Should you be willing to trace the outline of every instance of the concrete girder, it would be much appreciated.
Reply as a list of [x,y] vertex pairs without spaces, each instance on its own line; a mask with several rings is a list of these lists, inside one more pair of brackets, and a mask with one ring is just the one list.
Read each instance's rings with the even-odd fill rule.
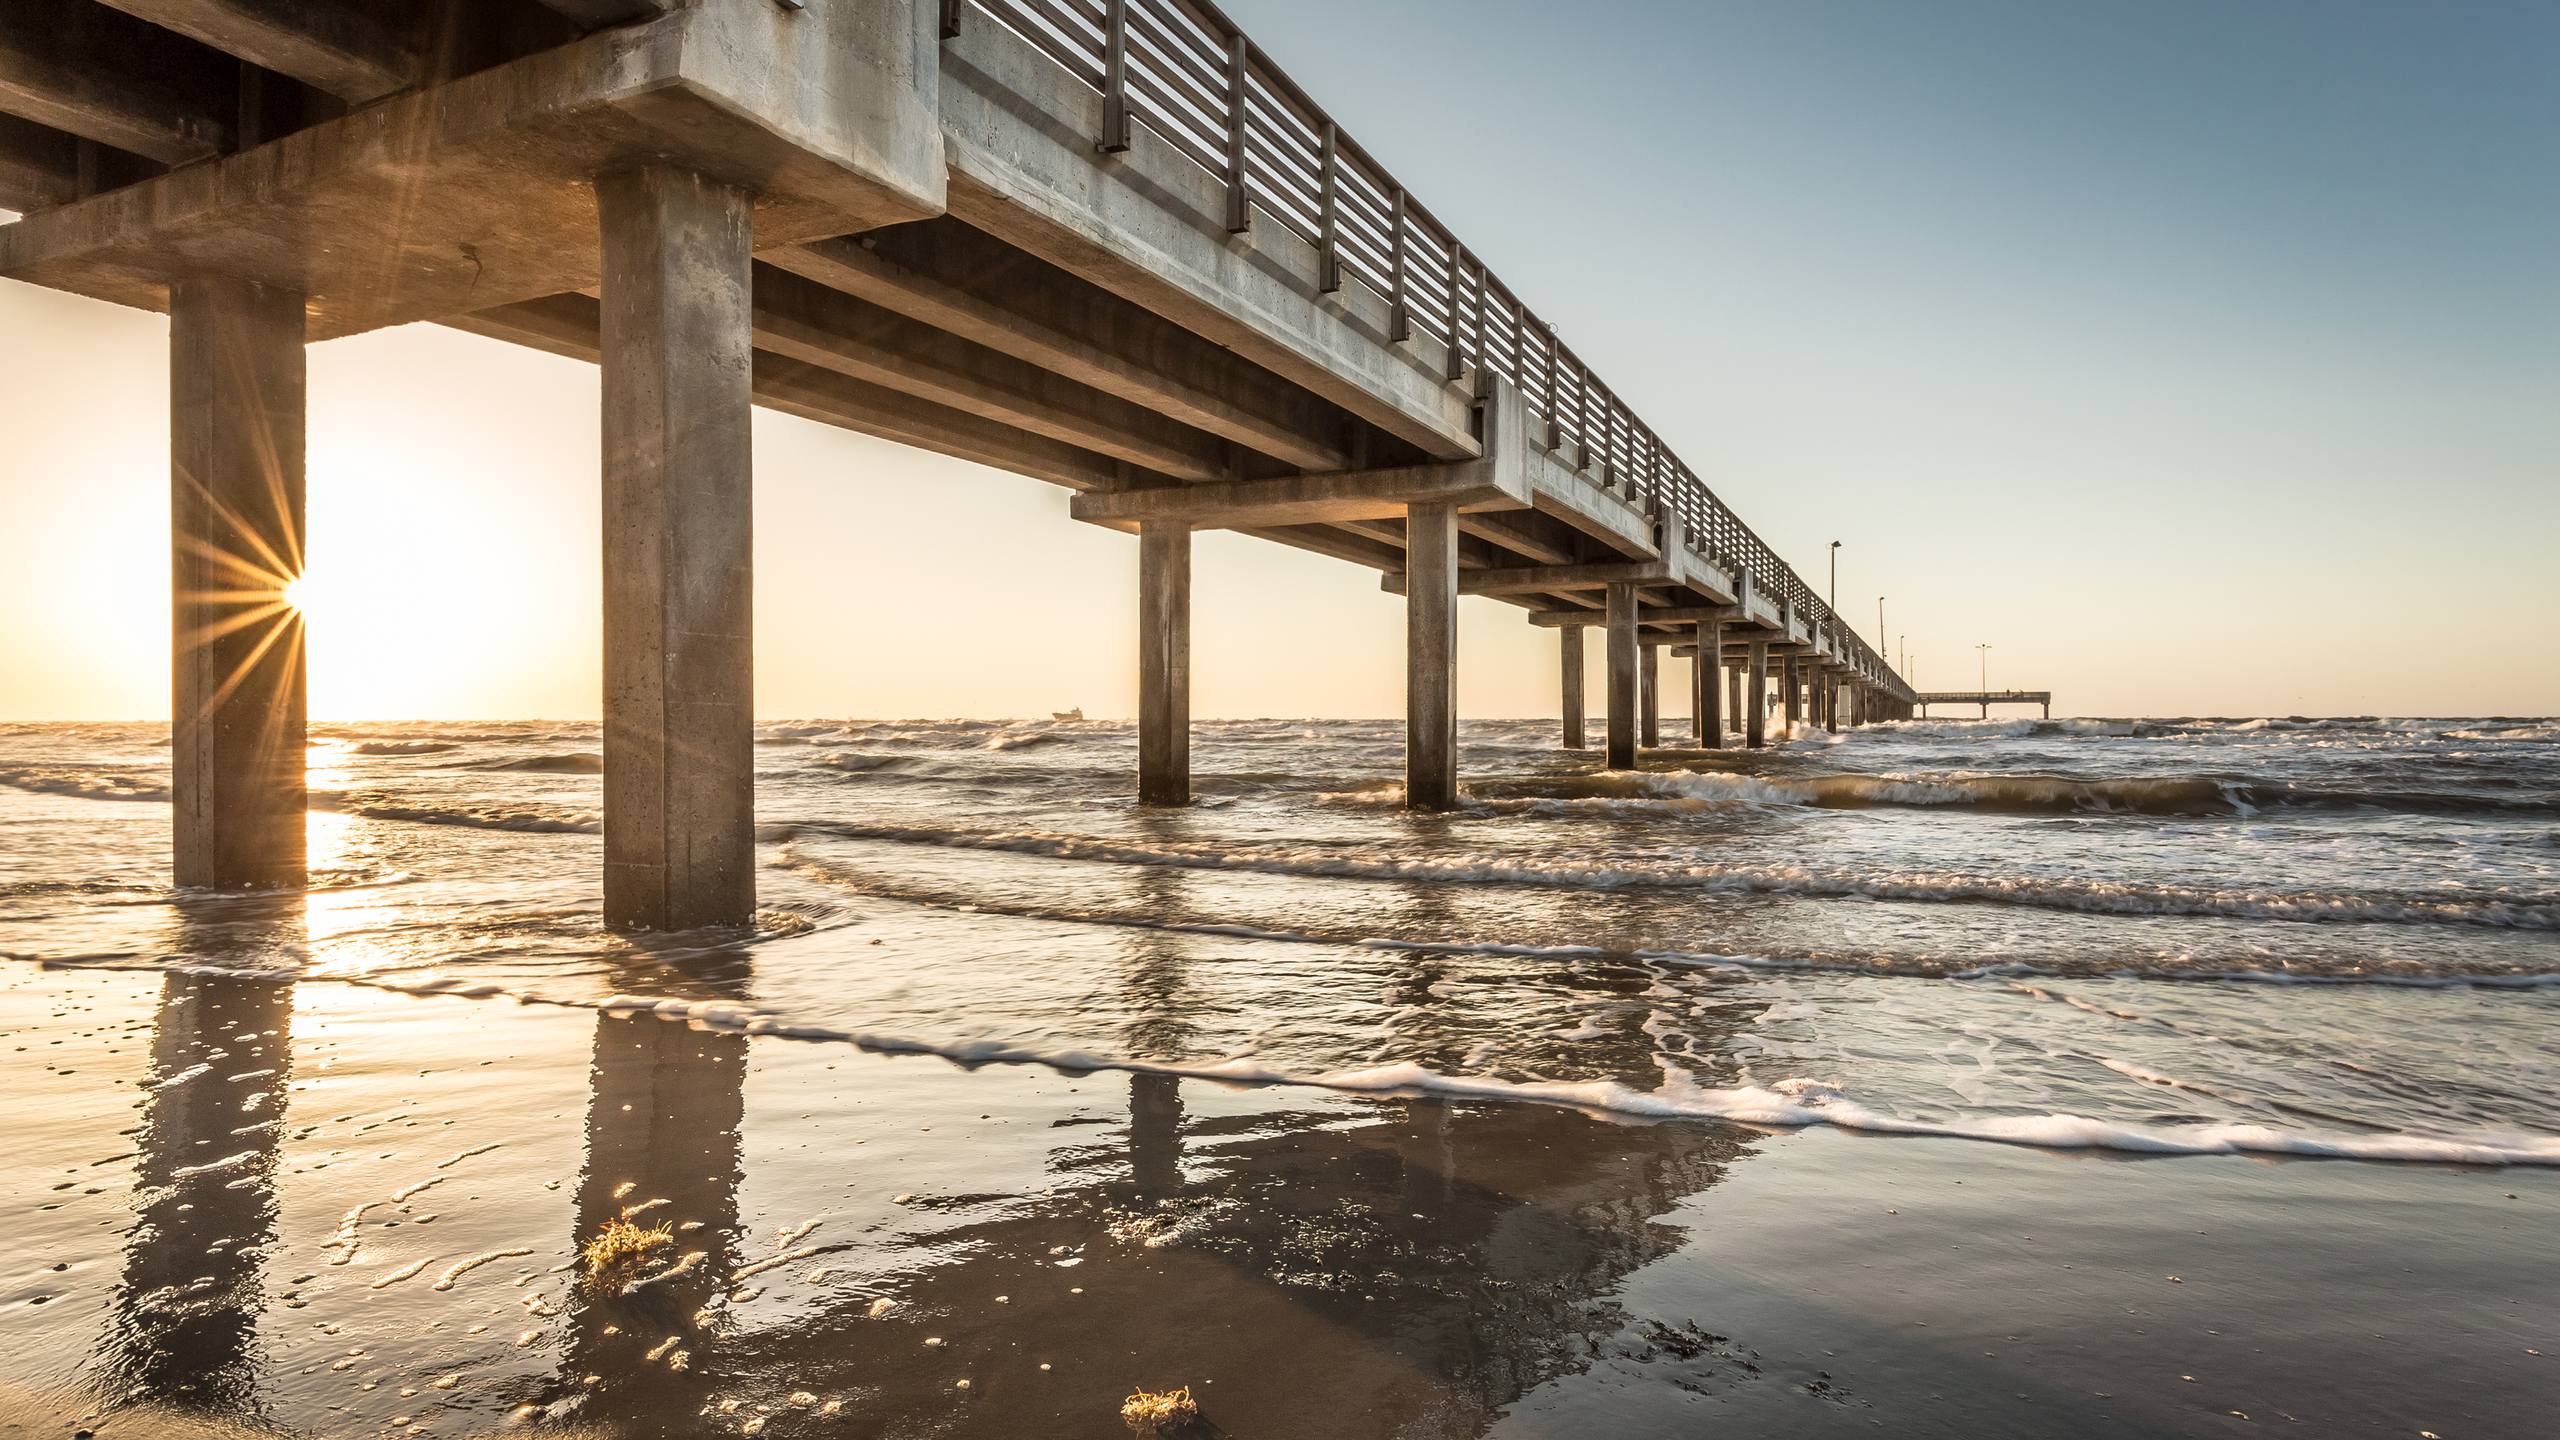
[[78,198],[81,192],[80,151],[84,142],[64,132],[0,112],[0,208],[23,212],[47,208]]
[[[759,353],[754,357],[754,401],[764,407],[1080,490],[1101,488],[1119,482],[1123,468],[1107,457],[800,361]],[[502,307],[445,321],[450,327],[593,363],[599,358],[597,301],[582,294],[566,294]]]
[[1348,418],[1333,406],[1132,302],[946,217],[892,228],[854,239],[824,240],[764,257],[780,268],[1129,400],[1302,470],[1350,469],[1350,454],[1342,442]]
[[1012,427],[1127,461],[1147,471],[1186,480],[1224,480],[1232,473],[1224,442],[1121,398],[780,269],[759,264],[755,284],[755,327],[757,348],[1004,423]]
[[[0,275],[150,310],[165,307],[167,283],[178,274],[224,273],[305,292],[313,341],[597,286],[594,180],[641,154],[752,190],[758,242],[775,246],[918,219],[941,209],[946,187],[929,48],[918,63],[917,12],[909,0],[848,0],[795,13],[736,0],[715,0],[398,96],[244,151],[0,226]],[[114,11],[97,13],[198,51],[202,49]],[[0,11],[14,32],[22,6],[14,0]]]
[[[101,0],[113,8],[357,105],[377,100],[417,83],[427,54],[417,23],[426,12],[406,6],[382,7],[364,0]],[[407,26],[384,17],[410,11]]]
[[173,166],[207,158],[230,148],[238,69],[226,56],[131,17],[78,0],[10,0],[0,7],[0,111]]
[[[1613,584],[1668,584],[1672,578],[1666,563],[1656,560],[1553,566],[1510,567],[1472,572],[1459,578],[1461,595],[1496,596],[1559,592],[1604,591]],[[1404,583],[1400,575],[1390,574],[1382,577],[1382,588],[1400,594]]]
[[592,29],[656,17],[679,7],[685,0],[540,0],[545,7],[581,25]]
[[1197,528],[1238,529],[1282,525],[1323,524],[1402,519],[1410,506],[1439,503],[1465,508],[1517,508],[1520,498],[1501,487],[1484,461],[1204,484],[1165,486],[1083,494],[1072,499],[1069,513],[1076,519],[1127,530],[1146,520],[1182,520]]

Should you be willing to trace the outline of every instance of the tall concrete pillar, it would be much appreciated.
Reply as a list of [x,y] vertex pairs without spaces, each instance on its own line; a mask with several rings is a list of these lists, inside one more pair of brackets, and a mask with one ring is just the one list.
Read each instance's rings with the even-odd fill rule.
[[1455,686],[1457,626],[1457,509],[1451,502],[1408,505],[1406,522],[1407,634],[1407,806],[1419,810],[1446,810],[1457,805]]
[[1617,582],[1607,586],[1605,617],[1607,632],[1606,737],[1605,766],[1611,769],[1635,769],[1637,761],[1637,715],[1641,648],[1636,623],[1638,592],[1632,583]]
[[1640,644],[1640,745],[1645,748],[1660,748],[1659,645]]
[[1140,526],[1139,747],[1139,797],[1142,804],[1183,805],[1189,802],[1188,736],[1189,626],[1191,531],[1187,521],[1142,521]]
[[1837,734],[1839,727],[1840,681],[1837,671],[1825,671],[1821,682],[1823,689],[1822,713],[1824,727],[1828,732]]
[[1728,696],[1728,709],[1734,725],[1738,728],[1744,727],[1747,721],[1746,708],[1744,704],[1744,668],[1728,668],[1726,672]]
[[1749,748],[1763,748],[1766,743],[1766,723],[1768,711],[1768,648],[1765,640],[1755,638],[1750,642],[1747,683],[1746,743]]
[[304,299],[298,294],[225,277],[180,280],[171,287],[172,736],[174,875],[181,887],[299,886],[305,875],[306,676],[302,617],[284,602],[285,587],[303,571],[306,390]]
[[1559,630],[1562,667],[1562,743],[1565,748],[1579,750],[1586,747],[1585,684],[1585,668],[1583,627],[1568,625]]
[[605,919],[612,926],[673,929],[750,923],[754,907],[751,565],[750,196],[739,188],[668,166],[644,166],[599,178],[603,467]]
[[1697,742],[1701,749],[1722,749],[1724,725],[1724,687],[1721,679],[1722,625],[1719,620],[1699,621],[1696,628],[1697,657],[1695,678],[1698,695],[1698,725]]
[[1801,686],[1802,670],[1797,652],[1791,651],[1784,656],[1782,683],[1784,695],[1783,702],[1787,735],[1792,738],[1800,731],[1804,717],[1804,698]]

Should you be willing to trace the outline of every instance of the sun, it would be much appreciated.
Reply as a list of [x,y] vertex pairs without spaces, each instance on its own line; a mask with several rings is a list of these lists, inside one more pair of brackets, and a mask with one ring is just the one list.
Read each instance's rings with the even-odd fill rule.
[[284,603],[298,613],[307,615],[317,597],[316,590],[308,574],[291,579],[281,592]]

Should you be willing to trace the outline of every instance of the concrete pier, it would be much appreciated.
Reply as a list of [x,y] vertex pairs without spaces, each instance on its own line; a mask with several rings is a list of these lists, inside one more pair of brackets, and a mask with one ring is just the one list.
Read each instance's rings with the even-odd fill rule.
[[306,676],[302,617],[284,601],[284,589],[304,568],[305,300],[297,293],[229,278],[190,278],[170,288],[171,490],[173,627],[172,746],[175,881],[183,887],[297,886],[305,876]]
[[1562,743],[1565,748],[1578,750],[1586,748],[1586,730],[1584,628],[1578,625],[1559,628],[1562,694]]
[[[84,25],[0,24],[0,240],[0,277],[172,316],[177,875],[188,884],[292,884],[302,876],[303,640],[281,592],[301,569],[303,345],[426,322],[603,366],[606,920],[622,927],[741,923],[753,917],[750,403],[1065,487],[1070,517],[1140,536],[1140,795],[1151,804],[1188,801],[1189,534],[1221,529],[1371,569],[1410,600],[1409,792],[1418,806],[1455,800],[1454,598],[1474,594],[1564,628],[1565,744],[1584,743],[1583,629],[1608,623],[1607,764],[1631,768],[1660,737],[1659,667],[1646,648],[1700,638],[1691,710],[1701,746],[1721,746],[1727,724],[1766,743],[1769,649],[1788,656],[1791,727],[1812,665],[1828,723],[1909,713],[1910,689],[1474,251],[1211,6],[1125,0],[1060,30],[1054,1],[473,0],[455,44],[346,19],[367,6],[343,0],[4,0],[23,9],[124,15],[118,44]],[[1197,147],[1224,112],[1224,155],[1291,155],[1324,134],[1323,219],[1244,160],[1204,167]],[[1287,103],[1197,108],[1207,76]]]
[[1754,638],[1749,645],[1748,660],[1746,727],[1746,745],[1754,750],[1766,745],[1766,723],[1769,710],[1768,679],[1768,647],[1766,641]]
[[1640,726],[1639,743],[1642,748],[1660,748],[1660,699],[1659,668],[1660,650],[1658,646],[1646,645],[1641,648],[1640,681]]
[[1606,735],[1605,766],[1616,771],[1636,769],[1640,639],[1637,632],[1638,586],[1629,582],[1610,582],[1605,589],[1605,613],[1607,632]]
[[1187,521],[1148,521],[1140,525],[1139,746],[1139,799],[1144,805],[1186,805],[1190,799],[1188,762],[1190,570],[1192,534]]
[[1696,742],[1700,749],[1719,749],[1723,747],[1724,715],[1723,686],[1720,678],[1723,628],[1721,620],[1696,621],[1695,639],[1694,684],[1697,734]]
[[649,166],[605,175],[596,184],[602,265],[604,914],[609,926],[661,929],[747,924],[754,911],[751,566],[750,198],[744,190],[673,167]]
[[1437,501],[1409,505],[1406,518],[1407,630],[1407,805],[1416,810],[1446,810],[1457,804],[1455,682],[1457,627],[1457,509],[1453,503]]

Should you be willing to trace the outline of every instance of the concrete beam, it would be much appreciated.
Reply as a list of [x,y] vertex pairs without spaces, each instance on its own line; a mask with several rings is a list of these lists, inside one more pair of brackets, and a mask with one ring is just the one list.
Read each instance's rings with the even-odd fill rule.
[[[102,0],[111,7],[354,104],[369,103],[417,83],[427,54],[417,20],[424,18],[424,7],[384,6],[364,0]],[[408,24],[394,18],[406,12]]]
[[749,924],[754,908],[751,568],[751,204],[744,191],[677,169],[655,166],[602,177],[596,185],[602,244],[604,898],[608,926],[665,930]]
[[780,268],[1128,400],[1297,468],[1321,472],[1350,468],[1342,440],[1346,420],[1336,408],[1131,302],[948,218],[774,252],[765,258]]
[[1224,442],[1121,398],[772,266],[758,265],[755,283],[755,329],[758,348],[1109,456],[1150,472],[1187,480],[1223,480],[1233,472]]
[[303,572],[306,394],[303,303],[300,295],[222,278],[183,281],[172,295],[170,333],[173,608],[172,782],[175,883],[184,887],[299,886],[304,880],[306,697],[303,618],[283,601],[285,586]]
[[[1619,584],[1666,583],[1669,579],[1668,566],[1659,560],[1489,569],[1470,572],[1460,578],[1461,595],[1490,596],[1571,591],[1604,590]],[[1392,574],[1382,577],[1382,587],[1391,592],[1401,592],[1402,577]]]
[[0,114],[0,208],[23,212],[52,207],[78,198],[81,192],[80,141],[69,134],[7,114]]
[[544,6],[589,29],[652,18],[679,8],[686,0],[540,0]]
[[[753,392],[756,405],[1079,490],[1099,488],[1120,482],[1122,467],[1104,456],[802,362],[760,353],[754,359]],[[447,321],[450,327],[593,363],[599,358],[597,302],[582,294],[567,294],[501,307]]]
[[133,18],[78,0],[10,0],[0,7],[0,111],[173,166],[210,157],[229,149],[233,130],[229,110],[237,69],[226,57]]
[[[758,240],[775,246],[911,220],[941,209],[946,180],[932,97],[939,73],[913,0],[838,0],[802,11],[723,0],[599,34],[372,105],[259,146],[0,227],[0,275],[151,310],[164,307],[167,282],[178,272],[225,273],[306,292],[313,341],[419,320],[434,320],[598,285],[593,177],[645,155],[751,190]],[[97,14],[202,51],[191,43],[102,8]],[[17,27],[18,0],[0,10]]]
[[1244,529],[1257,527],[1401,519],[1414,504],[1445,504],[1455,507],[1516,507],[1520,500],[1502,488],[1483,461],[1208,484],[1169,486],[1090,493],[1074,497],[1069,508],[1072,518],[1125,530],[1150,520],[1178,521],[1196,528]]

